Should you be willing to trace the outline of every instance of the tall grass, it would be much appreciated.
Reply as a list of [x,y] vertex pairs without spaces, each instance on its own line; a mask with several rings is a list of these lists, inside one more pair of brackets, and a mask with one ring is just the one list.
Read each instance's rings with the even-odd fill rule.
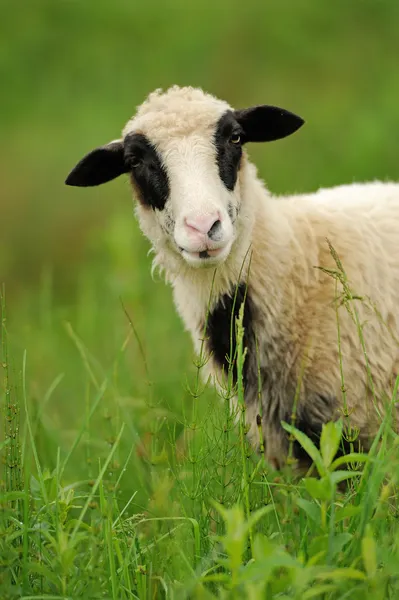
[[[230,369],[218,392],[203,381],[202,373],[207,361],[204,344],[192,367],[187,367],[187,381],[164,388],[157,387],[157,373],[163,373],[161,364],[155,371],[149,359],[146,339],[127,302],[121,304],[116,292],[107,297],[87,288],[77,300],[77,318],[70,309],[61,313],[51,298],[51,286],[46,276],[38,310],[42,317],[24,339],[16,339],[7,321],[4,289],[2,295],[2,416],[6,427],[1,447],[2,464],[0,534],[0,598],[5,599],[115,599],[252,598],[318,599],[322,600],[398,598],[399,590],[399,538],[397,490],[399,470],[399,450],[389,408],[368,456],[359,452],[336,457],[344,435],[348,436],[344,418],[323,428],[319,449],[291,423],[283,424],[292,438],[301,444],[313,461],[318,476],[294,477],[289,467],[284,473],[274,473],[247,443],[242,376],[246,353],[243,343],[242,310],[236,323],[237,353],[230,360]],[[103,311],[99,325],[106,334],[107,357],[93,353],[97,332],[82,321],[82,314],[96,313],[101,303]],[[341,310],[354,310],[354,296],[345,280],[345,301],[337,305],[337,339],[339,345],[339,319]],[[329,274],[343,281],[345,274],[337,256],[337,270]],[[397,379],[389,406],[396,403],[399,383]],[[236,411],[230,409],[231,397],[236,394],[238,399]],[[232,365],[237,362],[237,383],[233,382]],[[74,418],[66,409],[70,402]],[[56,418],[63,413],[65,423]]]

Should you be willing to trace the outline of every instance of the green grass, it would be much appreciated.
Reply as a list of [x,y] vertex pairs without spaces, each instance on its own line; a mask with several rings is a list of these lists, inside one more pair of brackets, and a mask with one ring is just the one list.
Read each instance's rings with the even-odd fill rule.
[[[164,341],[174,339],[170,331],[161,329],[168,289],[161,283],[151,282],[153,330],[135,318],[137,303],[132,292],[108,284],[118,269],[119,246],[125,248],[123,223],[116,220],[120,235],[114,238],[114,261],[96,277],[94,266],[89,264],[74,306],[57,307],[52,296],[51,274],[44,273],[41,289],[29,305],[7,306],[4,289],[2,295],[2,340],[4,440],[1,447],[2,464],[0,540],[0,598],[112,599],[195,598],[377,599],[399,597],[399,547],[398,503],[399,449],[396,435],[391,431],[389,410],[369,455],[354,453],[336,459],[342,437],[348,435],[344,420],[324,427],[319,450],[292,425],[284,425],[291,436],[304,446],[316,468],[301,478],[289,467],[277,474],[248,445],[245,435],[245,409],[239,377],[237,415],[230,414],[229,400],[234,390],[231,380],[219,396],[200,376],[207,356],[192,357],[189,340],[181,336],[165,352]],[[181,365],[180,381],[170,379],[168,354]],[[353,297],[348,288],[339,312],[353,307]],[[240,374],[245,355],[240,345],[237,360]],[[337,256],[337,271],[331,274],[346,280]],[[162,346],[157,352],[155,331]],[[391,400],[396,400],[399,379]],[[243,333],[238,322],[239,340]]]

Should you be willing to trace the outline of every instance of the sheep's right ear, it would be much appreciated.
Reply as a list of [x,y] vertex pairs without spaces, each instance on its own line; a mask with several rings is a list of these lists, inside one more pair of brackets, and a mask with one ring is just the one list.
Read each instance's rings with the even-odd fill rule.
[[243,130],[243,142],[268,142],[284,138],[292,134],[300,128],[304,123],[304,119],[289,111],[278,107],[266,105],[261,105],[245,109],[234,111],[234,116],[241,126]]
[[115,178],[128,171],[124,158],[124,146],[122,140],[116,140],[104,146],[95,149],[81,159],[69,174],[65,182],[68,185],[82,187],[96,186],[107,182]]

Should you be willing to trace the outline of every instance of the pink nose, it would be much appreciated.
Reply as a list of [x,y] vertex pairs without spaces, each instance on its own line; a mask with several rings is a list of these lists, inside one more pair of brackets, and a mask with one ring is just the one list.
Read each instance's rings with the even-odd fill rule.
[[185,218],[185,224],[187,228],[198,233],[205,234],[210,233],[212,229],[217,229],[220,224],[220,217],[219,213],[214,213],[206,215],[200,215],[193,217]]

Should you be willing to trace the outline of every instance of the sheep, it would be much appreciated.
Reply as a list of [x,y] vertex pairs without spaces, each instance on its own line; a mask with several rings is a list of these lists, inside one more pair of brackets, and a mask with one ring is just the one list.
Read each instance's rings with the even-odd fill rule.
[[[151,243],[154,253],[153,268],[160,268],[173,289],[175,305],[198,352],[204,338],[209,358],[206,368],[216,384],[225,380],[230,355],[235,356],[235,334],[230,348],[230,324],[244,302],[244,345],[247,350],[243,374],[248,435],[257,446],[261,419],[265,456],[270,465],[280,469],[286,462],[289,442],[281,421],[290,421],[294,410],[296,426],[317,443],[324,423],[340,418],[344,411],[366,450],[377,429],[399,369],[398,329],[399,325],[399,184],[378,182],[344,185],[303,195],[273,196],[260,179],[244,148],[246,143],[272,141],[292,135],[305,121],[289,111],[267,105],[238,110],[198,88],[174,86],[166,91],[158,90],[150,94],[125,127],[120,138],[87,154],[70,173],[65,183],[74,186],[96,186],[128,173],[136,199],[136,212],[140,227]],[[346,283],[335,275],[338,257],[356,298],[341,308],[337,302]],[[261,407],[258,392],[259,375],[261,384]]]

